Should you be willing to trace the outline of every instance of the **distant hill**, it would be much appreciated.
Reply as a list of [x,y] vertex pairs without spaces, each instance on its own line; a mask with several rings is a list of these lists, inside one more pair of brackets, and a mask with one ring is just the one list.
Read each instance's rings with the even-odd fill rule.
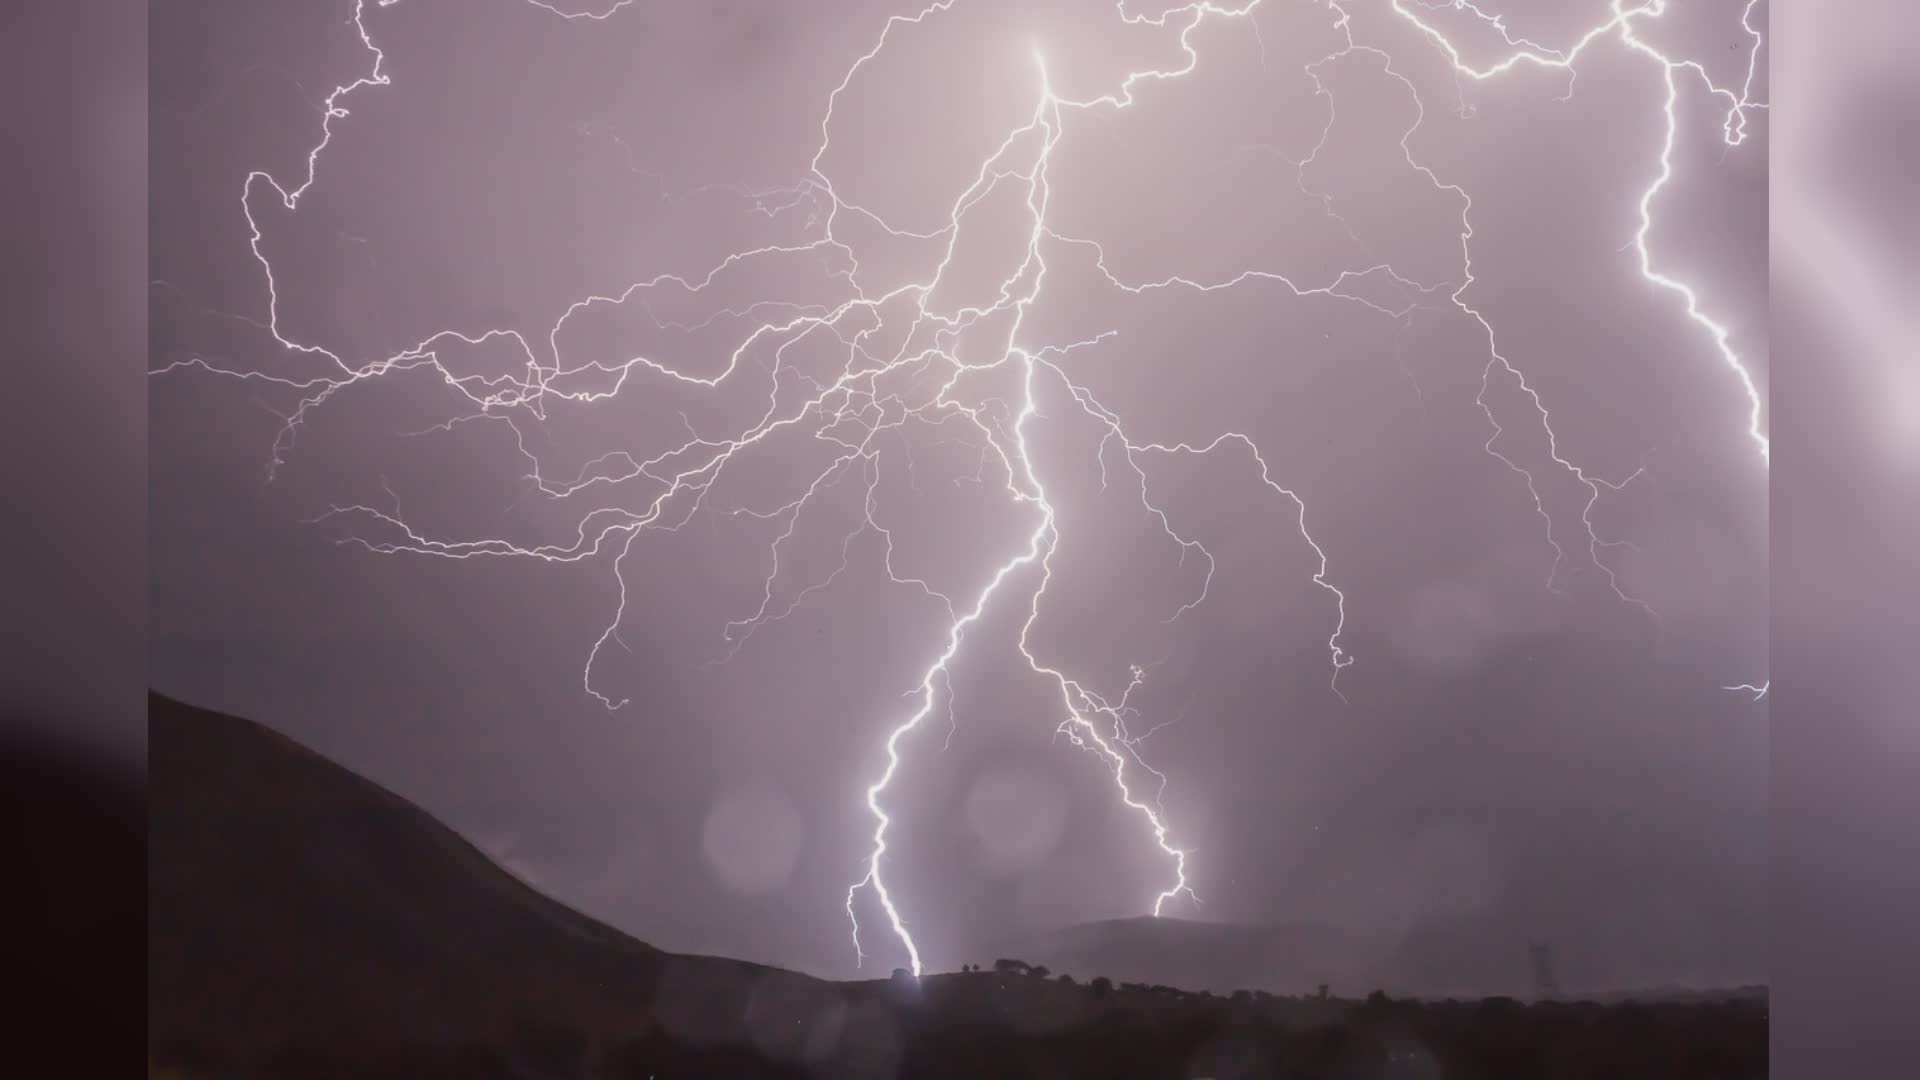
[[[1101,973],[1119,981],[1228,993],[1239,988],[1281,994],[1310,994],[1323,982],[1335,994],[1359,997],[1377,989],[1399,996],[1474,998],[1503,995],[1523,998],[1531,994],[1524,939],[1495,921],[1477,920],[1416,926],[1405,934],[1389,935],[1323,925],[1214,923],[1163,917],[1142,917],[1081,924],[1027,937],[990,943],[979,950],[986,961],[1006,956],[1081,977]],[[1764,995],[1764,989],[1749,987],[1734,991],[1671,987],[1639,993],[1618,991],[1589,996],[1581,986],[1566,988],[1597,1000],[1689,1000]]]
[[1324,982],[1336,993],[1361,996],[1373,989],[1412,994],[1417,990],[1394,970],[1396,944],[1356,932],[1303,924],[1256,925],[1213,923],[1171,918],[1142,917],[1089,923],[990,945],[995,957],[1008,956],[1062,972],[1106,974],[1117,980],[1227,993],[1240,988],[1286,994],[1307,994]]
[[751,994],[764,1014],[772,1003],[800,1008],[829,991],[825,982],[732,960],[675,956],[650,947],[540,894],[418,807],[258,724],[151,695],[149,701],[149,1032],[156,1039],[200,1036],[268,1041],[303,1031],[463,1039],[497,1033],[517,1019],[555,1017],[576,1025],[630,1029],[659,1020],[696,1036],[701,1025],[737,1023]]

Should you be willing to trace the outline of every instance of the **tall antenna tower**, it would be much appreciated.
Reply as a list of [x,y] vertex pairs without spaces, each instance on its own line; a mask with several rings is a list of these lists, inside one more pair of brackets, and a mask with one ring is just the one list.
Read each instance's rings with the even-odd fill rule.
[[1535,1000],[1548,1000],[1558,997],[1559,991],[1554,972],[1554,959],[1552,947],[1549,943],[1529,943],[1528,948],[1529,958],[1532,971],[1533,995]]

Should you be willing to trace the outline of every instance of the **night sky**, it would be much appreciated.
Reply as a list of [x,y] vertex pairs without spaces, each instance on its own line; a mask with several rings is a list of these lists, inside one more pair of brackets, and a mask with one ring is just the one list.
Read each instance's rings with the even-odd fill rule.
[[[1640,273],[1641,196],[1661,175],[1667,71],[1609,30],[1565,68],[1524,63],[1485,81],[1459,75],[1415,14],[1481,68],[1516,50],[1492,24],[1444,3],[1266,1],[1240,18],[1107,2],[793,5],[638,1],[595,19],[520,0],[406,0],[362,14],[388,80],[344,94],[324,136],[327,95],[375,70],[351,3],[166,2],[151,15],[151,678],[159,691],[263,721],[417,801],[538,886],[655,944],[853,976],[847,889],[865,874],[887,734],[933,699],[880,800],[892,819],[883,876],[930,969],[955,968],[997,938],[1151,910],[1175,869],[1099,754],[1075,745],[1060,684],[1023,656],[1072,679],[1092,729],[1119,747],[1105,704],[1126,696],[1127,777],[1185,853],[1189,884],[1163,911],[1206,920],[1332,922],[1388,931],[1477,919],[1558,945],[1570,985],[1765,980],[1768,701],[1724,688],[1767,679],[1767,464],[1749,431],[1749,395],[1683,297]],[[1767,111],[1747,108],[1736,147],[1718,85],[1767,101],[1761,2],[1698,0],[1629,30],[1678,67],[1671,180],[1651,199],[1653,268],[1690,286],[1766,398]],[[1507,37],[1563,50],[1610,18],[1606,1],[1508,4]],[[854,896],[869,975],[906,962],[870,888]],[[1014,566],[936,675],[953,623],[1033,537],[1049,509],[1046,561]],[[696,469],[771,416],[795,418],[677,490],[655,477]],[[836,378],[917,355],[831,393]]]

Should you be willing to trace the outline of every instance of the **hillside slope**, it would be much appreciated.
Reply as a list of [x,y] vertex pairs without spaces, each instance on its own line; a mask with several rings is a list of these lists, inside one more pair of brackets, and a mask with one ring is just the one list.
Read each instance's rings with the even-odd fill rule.
[[825,983],[736,961],[674,956],[645,945],[538,893],[428,814],[400,797],[257,724],[150,695],[149,959],[149,1032],[155,1037],[277,1038],[294,1031],[352,1032],[438,1038],[497,1032],[516,1019],[554,1017],[627,1029],[663,1021],[698,1027],[741,1015],[749,994],[795,1001],[826,992]]

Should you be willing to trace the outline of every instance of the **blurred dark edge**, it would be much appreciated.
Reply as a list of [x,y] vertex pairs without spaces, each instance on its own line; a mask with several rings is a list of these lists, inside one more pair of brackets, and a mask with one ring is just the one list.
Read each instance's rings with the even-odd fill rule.
[[[1882,266],[1904,273],[1910,295],[1919,253],[1900,239],[1915,235],[1913,188],[1885,203],[1870,197],[1897,175],[1914,176],[1920,77],[1911,63],[1865,63],[1867,56],[1896,57],[1920,44],[1920,20],[1910,0],[1772,0],[1772,227],[1773,231],[1772,431],[1784,453],[1772,483],[1773,725],[1772,1040],[1774,1075],[1790,1079],[1920,1077],[1920,1038],[1913,1026],[1920,971],[1920,696],[1913,668],[1920,630],[1920,466],[1913,441],[1899,457],[1877,413],[1890,366],[1918,364],[1911,301],[1904,317],[1906,340],[1876,351],[1859,344],[1868,327],[1843,325],[1834,303],[1812,294],[1781,229],[1808,223],[1826,206],[1874,216],[1863,247],[1884,246]],[[1808,184],[1782,182],[1793,174],[1819,177]]]
[[[136,0],[66,0],[10,7],[0,46],[5,83],[5,273],[6,457],[4,638],[0,640],[0,761],[4,761],[16,986],[33,989],[13,1011],[14,1061],[34,1060],[34,1032],[59,1049],[68,1074],[88,1076],[87,1054],[140,1055],[143,969],[144,763],[145,127],[146,5]],[[1831,341],[1830,313],[1781,278],[1777,255],[1771,380],[1772,430],[1784,453],[1774,477],[1774,888],[1773,1029],[1775,1074],[1788,1080],[1920,1076],[1920,1042],[1909,1017],[1920,976],[1920,709],[1893,691],[1908,677],[1920,631],[1920,502],[1913,469],[1888,458],[1861,410],[1872,400],[1873,363]],[[1816,140],[1834,118],[1792,115],[1809,84],[1858,78],[1847,38],[1917,41],[1914,8],[1900,0],[1772,0],[1775,164],[1827,152]],[[61,1008],[85,1012],[84,1037],[54,1036],[35,1014]],[[1886,154],[1914,154],[1912,126],[1883,125]],[[1776,189],[1775,220],[1805,208]],[[1801,28],[1823,22],[1822,44],[1802,46]],[[1895,91],[1920,94],[1909,66]]]
[[147,5],[139,0],[65,0],[8,6],[0,46],[4,118],[0,195],[6,209],[4,299],[4,502],[0,502],[0,562],[7,578],[0,599],[0,754],[7,879],[10,1074],[29,1062],[58,1061],[58,1071],[27,1070],[36,1075],[138,1075],[144,1054],[145,600]]

